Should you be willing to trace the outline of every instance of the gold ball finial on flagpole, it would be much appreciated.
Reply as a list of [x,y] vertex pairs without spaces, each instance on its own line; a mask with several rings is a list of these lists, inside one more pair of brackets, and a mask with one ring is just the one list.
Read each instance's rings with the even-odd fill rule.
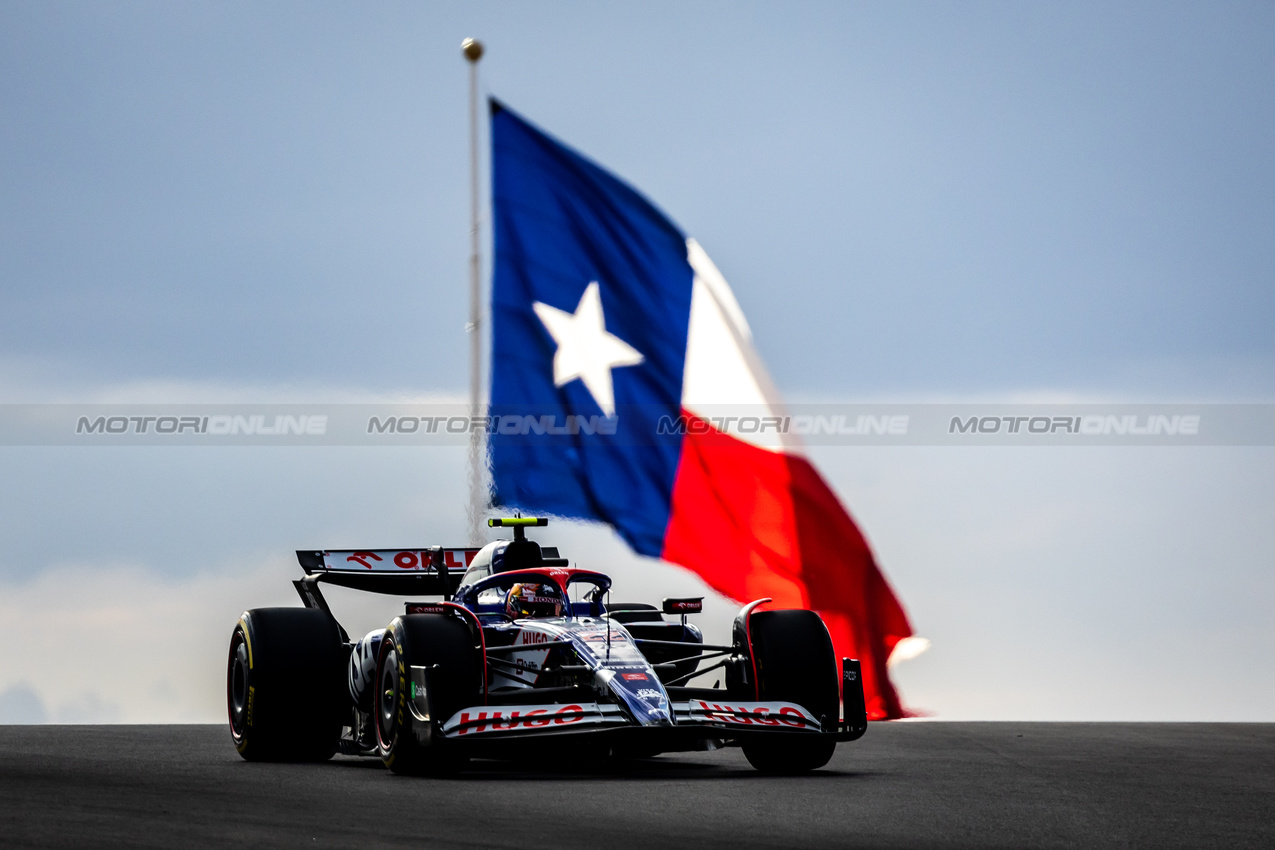
[[471,38],[465,38],[462,42],[461,47],[463,54],[469,62],[475,63],[482,57],[484,50],[482,43],[475,39]]

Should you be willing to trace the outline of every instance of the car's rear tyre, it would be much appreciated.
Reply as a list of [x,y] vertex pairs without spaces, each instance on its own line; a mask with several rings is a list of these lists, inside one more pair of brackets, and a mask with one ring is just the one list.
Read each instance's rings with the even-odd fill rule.
[[[378,655],[373,711],[379,750],[384,764],[395,773],[411,775],[445,775],[458,771],[468,761],[453,742],[443,738],[439,729],[457,710],[481,703],[484,663],[469,626],[459,618],[435,614],[400,616],[391,623]],[[423,668],[414,677],[412,667]]]
[[[805,610],[782,610],[753,613],[749,625],[752,655],[757,677],[757,698],[763,701],[780,701],[798,704],[822,721],[835,726],[839,716],[839,684],[834,650],[828,630],[816,612]],[[827,738],[794,734],[743,742],[742,748],[747,760],[759,771],[777,774],[801,773],[823,767],[832,758],[836,742]]]
[[248,761],[322,761],[332,756],[351,709],[345,681],[346,650],[335,620],[323,611],[304,608],[265,608],[246,611],[232,632],[227,669],[227,698],[231,737],[240,755]]

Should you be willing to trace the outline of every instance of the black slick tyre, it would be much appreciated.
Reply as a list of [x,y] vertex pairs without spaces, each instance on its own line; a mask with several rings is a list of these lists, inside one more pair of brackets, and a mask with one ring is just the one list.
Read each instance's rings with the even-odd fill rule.
[[462,768],[468,760],[453,743],[443,738],[438,728],[458,710],[481,703],[485,662],[468,625],[458,617],[436,614],[420,614],[396,618],[390,625],[378,655],[373,710],[378,746],[384,764],[394,773],[409,775],[448,775]]
[[227,699],[231,737],[240,755],[248,761],[312,761],[328,759],[335,752],[343,725],[348,721],[350,702],[345,681],[346,650],[337,625],[330,615],[318,610],[303,608],[265,608],[246,611],[231,634],[227,673]]
[[[827,629],[816,612],[805,610],[781,610],[753,613],[749,626],[752,654],[756,669],[758,697],[761,701],[783,701],[800,705],[817,718],[836,725],[840,707],[839,683],[834,649]],[[746,758],[759,771],[775,774],[802,773],[822,767],[833,757],[836,741],[821,737],[792,734],[746,741],[741,745]]]

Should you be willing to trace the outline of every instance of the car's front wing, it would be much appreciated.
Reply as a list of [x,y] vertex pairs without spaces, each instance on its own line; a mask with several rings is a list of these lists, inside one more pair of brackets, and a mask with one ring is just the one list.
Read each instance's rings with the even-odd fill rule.
[[644,727],[635,722],[617,704],[597,703],[578,703],[562,705],[476,706],[460,710],[441,725],[444,738],[516,737],[579,733],[611,728],[674,728],[720,731],[725,738],[749,732],[836,733],[836,729],[823,730],[820,721],[799,705],[783,702],[711,701],[697,699],[672,705],[675,722],[654,727]]

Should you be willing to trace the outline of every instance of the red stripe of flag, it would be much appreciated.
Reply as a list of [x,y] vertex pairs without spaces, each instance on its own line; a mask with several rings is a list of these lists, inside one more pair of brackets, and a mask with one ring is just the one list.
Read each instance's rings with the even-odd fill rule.
[[[772,596],[771,608],[813,608],[828,626],[838,658],[851,657],[861,660],[868,719],[895,719],[906,715],[888,675],[886,663],[893,646],[913,633],[907,616],[875,562],[868,543],[835,494],[807,459],[754,446],[716,430],[702,419],[687,429],[672,498],[672,508],[662,558],[691,569],[715,590],[740,602]],[[688,424],[699,417],[684,411]]]

